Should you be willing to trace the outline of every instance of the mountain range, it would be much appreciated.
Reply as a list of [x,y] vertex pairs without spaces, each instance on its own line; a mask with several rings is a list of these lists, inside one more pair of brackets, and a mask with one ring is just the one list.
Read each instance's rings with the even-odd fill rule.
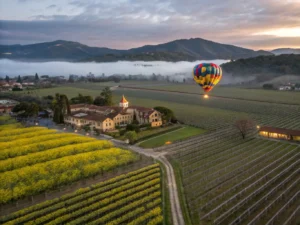
[[273,55],[273,53],[261,50],[257,51],[232,45],[222,44],[199,38],[193,38],[191,39],[181,39],[162,44],[154,45],[146,45],[141,47],[124,50],[113,49],[102,47],[90,47],[77,42],[60,40],[49,42],[26,45],[0,45],[0,58],[5,58],[17,60],[38,61],[82,61],[86,62],[90,61],[103,62],[109,62],[122,60],[133,61],[141,60],[148,61],[170,61],[174,62],[179,61],[187,61],[221,59],[233,59],[248,58],[263,55]]

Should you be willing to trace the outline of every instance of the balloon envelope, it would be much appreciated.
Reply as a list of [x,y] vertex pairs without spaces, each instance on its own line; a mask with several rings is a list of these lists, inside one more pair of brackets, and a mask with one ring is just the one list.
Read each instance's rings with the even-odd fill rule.
[[208,92],[211,91],[214,86],[221,80],[222,76],[222,68],[217,65],[213,63],[201,63],[203,64],[199,64],[194,67],[193,72],[194,81],[198,84],[203,88],[204,92]]

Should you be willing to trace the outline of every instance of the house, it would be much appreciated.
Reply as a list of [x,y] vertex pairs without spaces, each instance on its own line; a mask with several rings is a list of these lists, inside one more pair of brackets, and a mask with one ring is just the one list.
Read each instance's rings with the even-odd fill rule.
[[0,105],[0,113],[6,113],[7,114],[11,113],[11,112],[14,107],[15,106],[9,105]]
[[129,106],[129,103],[124,96],[123,96],[119,103],[119,106],[101,106],[81,104],[71,105],[71,114],[65,116],[65,122],[80,127],[78,126],[90,125],[98,129],[105,131],[110,130],[114,130],[118,126],[126,126],[127,124],[131,124],[135,119],[141,124],[149,124],[153,127],[157,127],[162,125],[162,118],[160,112],[153,109],[137,106]]
[[283,89],[285,91],[292,90],[292,87],[290,86],[287,85],[283,86],[279,86],[279,88],[278,89],[282,91]]
[[0,113],[11,113],[11,111],[18,102],[13,100],[7,99],[0,99]]
[[259,129],[259,135],[264,137],[278,139],[291,140],[296,141],[300,141],[300,130],[293,130],[281,128],[271,127],[264,126]]
[[74,82],[79,80],[80,76],[78,75],[70,74],[69,77],[69,81],[74,81]]

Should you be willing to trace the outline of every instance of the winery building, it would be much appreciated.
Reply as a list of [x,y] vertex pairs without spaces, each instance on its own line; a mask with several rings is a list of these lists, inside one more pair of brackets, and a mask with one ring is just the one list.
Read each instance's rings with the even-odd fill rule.
[[70,106],[71,110],[71,114],[65,116],[65,123],[71,124],[77,127],[89,125],[103,131],[114,130],[118,126],[125,126],[133,122],[134,118],[141,124],[149,124],[153,127],[157,127],[162,125],[162,120],[161,113],[153,109],[137,106],[129,106],[129,103],[124,96],[123,96],[119,103],[119,106],[100,106],[84,104],[78,104]]
[[259,129],[259,134],[264,137],[278,139],[290,140],[295,141],[300,141],[300,130],[293,130],[281,128],[271,127],[264,126]]

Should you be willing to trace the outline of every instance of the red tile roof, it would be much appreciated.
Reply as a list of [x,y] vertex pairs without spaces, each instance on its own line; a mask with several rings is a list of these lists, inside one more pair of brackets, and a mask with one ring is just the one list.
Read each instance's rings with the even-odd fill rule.
[[124,96],[123,94],[121,101],[120,99],[120,103],[128,103],[128,102]]
[[[105,120],[110,117],[97,113],[88,112],[82,111],[79,111],[71,113],[71,116],[79,119],[91,120],[95,121],[99,121],[101,122]],[[81,112],[82,114],[82,116],[77,116],[75,115],[80,115]]]

